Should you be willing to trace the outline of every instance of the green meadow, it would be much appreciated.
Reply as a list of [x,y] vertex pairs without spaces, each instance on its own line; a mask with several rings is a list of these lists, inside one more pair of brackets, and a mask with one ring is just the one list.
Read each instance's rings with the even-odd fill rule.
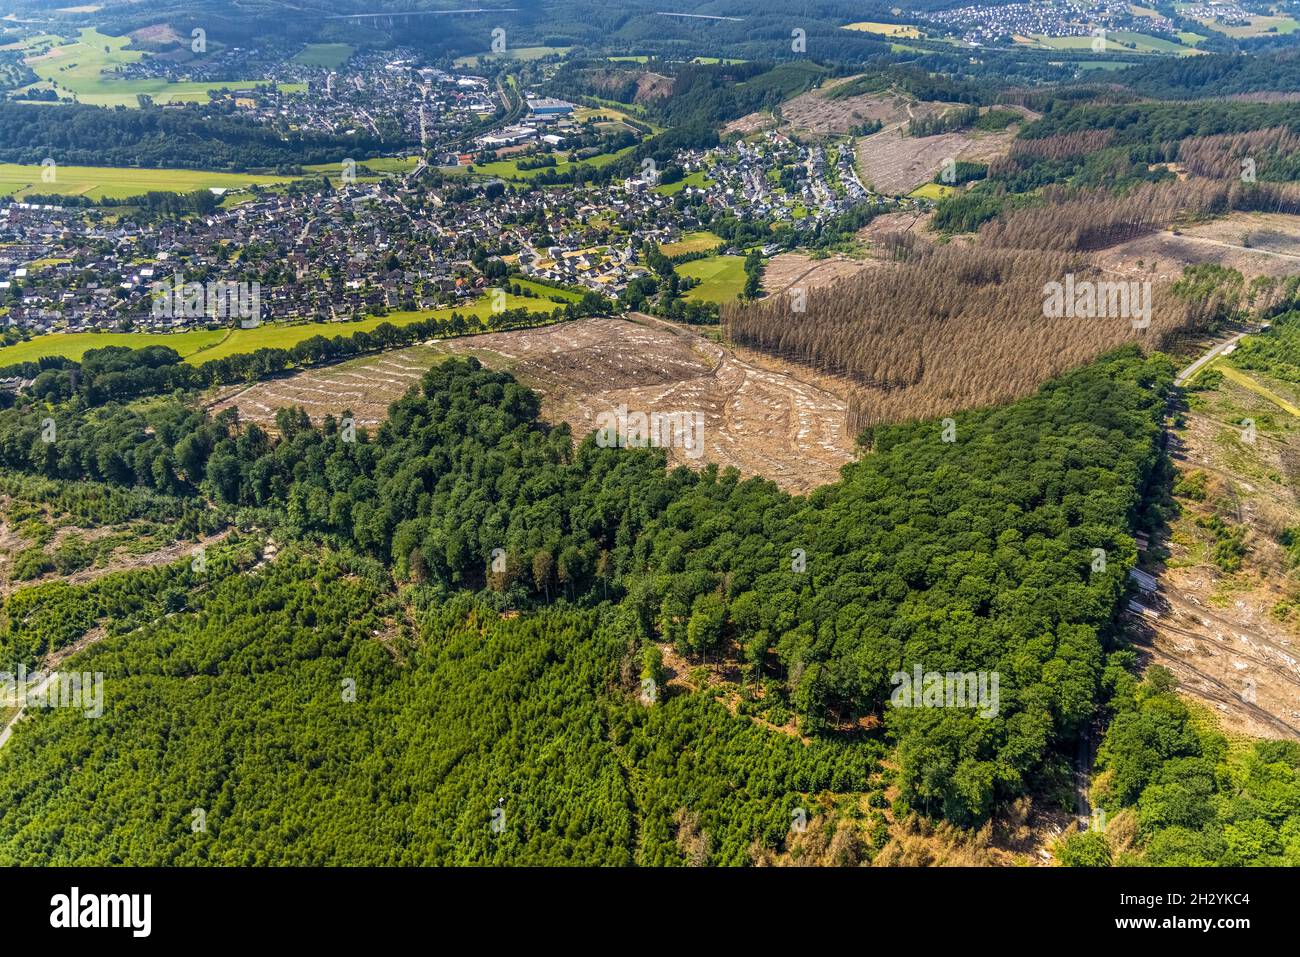
[[477,164],[472,168],[476,174],[487,177],[496,177],[504,179],[525,180],[541,175],[544,170],[552,170],[561,173],[573,166],[580,165],[595,168],[602,167],[631,152],[636,148],[630,146],[613,153],[605,153],[574,162],[566,158],[558,158],[555,166],[524,170],[519,169],[519,160],[500,160],[485,164]]
[[0,367],[32,361],[49,356],[62,356],[77,361],[89,350],[115,346],[138,348],[153,345],[168,346],[184,357],[215,344],[228,334],[229,330],[210,330],[202,329],[168,334],[164,333],[56,333],[37,337],[27,341],[0,348]]
[[351,45],[344,43],[311,43],[293,57],[293,61],[304,65],[321,67],[327,69],[335,69],[341,66],[352,56],[354,49]]
[[0,196],[14,196],[18,199],[30,194],[80,195],[95,199],[109,198],[120,199],[144,194],[151,191],[186,192],[209,188],[241,189],[253,185],[269,186],[292,181],[295,177],[214,172],[197,170],[70,166],[54,167],[52,183],[42,179],[43,166],[0,163]]
[[682,238],[676,242],[664,244],[660,249],[663,254],[670,257],[688,253],[699,252],[714,249],[724,242],[720,237],[708,230],[700,230],[683,234]]
[[745,286],[744,257],[720,255],[689,262],[676,267],[678,274],[702,280],[700,284],[685,293],[685,299],[708,301],[720,303],[732,301],[740,295]]
[[[237,328],[166,333],[53,333],[0,349],[0,367],[56,355],[78,360],[89,350],[113,346],[137,348],[153,345],[164,345],[174,349],[189,363],[196,365],[228,356],[251,353],[263,348],[289,348],[318,334],[331,338],[347,337],[358,331],[371,332],[384,323],[399,327],[429,318],[446,319],[454,313],[480,319],[491,315],[491,297],[485,295],[471,304],[428,311],[394,311],[385,316],[372,316],[357,322],[266,323],[250,329]],[[559,304],[547,299],[537,299],[507,294],[505,309],[527,309],[532,312],[550,314]]]

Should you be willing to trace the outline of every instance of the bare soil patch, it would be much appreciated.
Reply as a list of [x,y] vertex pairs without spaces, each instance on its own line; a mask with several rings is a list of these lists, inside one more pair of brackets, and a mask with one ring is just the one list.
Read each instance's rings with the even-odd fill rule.
[[235,392],[224,391],[209,407],[214,414],[231,406],[239,408],[241,420],[252,421],[273,431],[276,410],[288,406],[302,407],[317,425],[326,416],[340,417],[346,412],[354,417],[358,426],[375,426],[385,419],[388,406],[417,382],[434,361],[447,354],[436,346],[422,345],[360,358],[325,367],[307,370],[286,376],[265,380]]
[[597,416],[625,404],[630,412],[660,413],[699,412],[703,417],[703,455],[693,457],[681,448],[669,449],[672,464],[736,466],[745,476],[762,475],[797,493],[837,480],[840,468],[854,457],[854,438],[845,428],[845,399],[836,380],[744,351],[732,351],[690,329],[638,314],[636,320],[603,318],[574,321],[541,328],[487,334],[410,347],[260,382],[233,393],[221,394],[209,407],[214,411],[236,406],[242,418],[274,431],[275,411],[286,406],[302,406],[314,421],[350,410],[360,427],[382,423],[390,403],[405,393],[433,363],[449,355],[474,355],[490,368],[506,369],[543,397],[543,416],[552,422],[567,421],[579,440],[597,427]]
[[1182,228],[1177,233],[1167,230],[1139,237],[1097,253],[1094,259],[1105,268],[1143,278],[1177,280],[1185,266],[1210,263],[1236,269],[1248,280],[1261,275],[1280,277],[1300,272],[1300,215],[1236,212],[1212,221]]
[[[947,159],[973,161],[987,163],[1008,153],[1015,134],[1012,130],[990,133],[954,132],[925,137],[906,136],[903,131],[904,122],[898,122],[857,141],[857,166],[863,182],[879,192],[892,195],[902,195],[933,179]],[[920,115],[922,106],[927,108],[925,112],[938,112],[939,104],[921,104],[916,111]]]
[[838,479],[839,469],[854,457],[854,443],[845,426],[845,400],[800,371],[732,351],[685,328],[636,313],[634,319],[595,319],[448,341],[447,351],[473,354],[490,367],[504,367],[543,396],[543,416],[554,421],[567,421],[578,438],[597,428],[597,417],[625,405],[630,412],[658,413],[697,412],[703,416],[704,455],[693,458],[680,448],[669,449],[671,463],[700,467],[710,462],[736,467],[745,475],[763,475],[790,491],[802,492]]
[[870,263],[841,256],[818,258],[802,253],[780,253],[769,260],[765,267],[763,277],[763,290],[770,294],[795,286],[810,289],[828,285],[843,277],[852,275],[864,268],[869,268]]

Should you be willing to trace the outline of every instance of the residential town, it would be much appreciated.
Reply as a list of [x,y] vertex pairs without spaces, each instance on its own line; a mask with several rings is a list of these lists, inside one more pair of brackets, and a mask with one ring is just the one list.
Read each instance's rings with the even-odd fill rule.
[[[860,203],[887,201],[866,191],[854,170],[851,147],[798,146],[781,133],[769,132],[756,140],[678,153],[673,174],[646,166],[639,175],[605,182],[539,187],[425,164],[405,176],[372,182],[303,180],[299,188],[233,195],[209,215],[146,225],[77,207],[15,202],[0,207],[0,301],[5,325],[33,332],[118,329],[167,330],[214,321],[212,317],[161,314],[153,308],[154,288],[162,281],[218,279],[259,284],[262,320],[345,321],[393,311],[428,310],[471,302],[508,272],[560,287],[593,291],[617,303],[631,282],[648,273],[641,251],[675,242],[689,231],[706,229],[716,216],[789,222],[801,234]],[[582,135],[565,101],[535,97],[527,101],[538,120],[529,129],[564,129],[569,136]],[[553,132],[529,147],[536,163],[565,139]]]
[[964,40],[972,44],[981,45],[1035,35],[1051,37],[1088,36],[1098,27],[1113,29],[1139,29],[1146,33],[1175,34],[1174,24],[1165,16],[1137,16],[1129,4],[1120,0],[1053,0],[1049,3],[979,4],[917,15],[926,21],[958,31]]

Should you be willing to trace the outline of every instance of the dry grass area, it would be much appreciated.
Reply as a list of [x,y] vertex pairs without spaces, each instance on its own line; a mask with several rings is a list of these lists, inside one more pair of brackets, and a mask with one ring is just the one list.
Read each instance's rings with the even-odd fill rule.
[[[903,195],[934,178],[945,160],[964,160],[988,163],[1007,154],[1015,137],[1013,129],[993,133],[971,132],[953,132],[925,137],[906,136],[903,131],[904,123],[900,122],[857,140],[857,167],[863,183],[881,193],[892,195]],[[917,104],[916,115],[945,111],[948,104]]]

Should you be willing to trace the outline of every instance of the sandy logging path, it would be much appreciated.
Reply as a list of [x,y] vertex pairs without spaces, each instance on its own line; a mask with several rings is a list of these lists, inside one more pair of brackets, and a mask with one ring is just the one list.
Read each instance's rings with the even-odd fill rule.
[[[1248,447],[1235,439],[1241,423],[1234,416],[1257,416],[1282,397],[1261,395],[1237,379],[1246,377],[1230,366],[1219,364],[1226,381],[1184,412],[1185,427],[1169,435],[1168,451],[1183,478],[1201,472],[1206,478],[1204,498],[1179,500],[1182,512],[1162,544],[1170,556],[1155,567],[1159,594],[1138,599],[1147,612],[1130,615],[1151,662],[1170,669],[1183,691],[1213,707],[1225,728],[1256,737],[1300,739],[1300,641],[1295,620],[1274,613],[1292,597],[1288,558],[1277,540],[1279,530],[1296,525],[1300,515],[1291,463],[1300,459],[1295,429],[1262,434]],[[1244,528],[1246,549],[1239,572],[1229,574],[1215,564],[1207,534],[1196,526],[1198,518],[1219,513],[1229,524]],[[1240,338],[1239,334],[1215,344],[1179,373],[1177,383],[1184,383]]]

